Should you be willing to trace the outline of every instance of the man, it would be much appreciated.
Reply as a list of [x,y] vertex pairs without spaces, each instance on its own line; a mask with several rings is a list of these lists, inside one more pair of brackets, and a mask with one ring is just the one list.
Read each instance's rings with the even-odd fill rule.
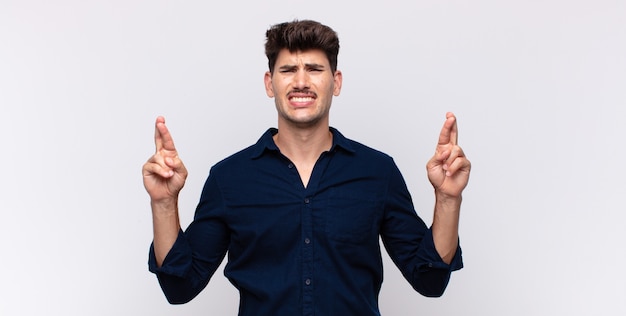
[[446,288],[451,272],[462,267],[461,251],[458,242],[458,225],[462,191],[468,183],[470,164],[457,144],[456,117],[451,113],[447,113],[434,156],[427,164],[428,176],[435,190],[436,201],[432,226],[428,228],[416,214],[403,178],[392,159],[385,154],[348,139],[329,125],[329,112],[333,96],[339,96],[342,84],[342,73],[337,68],[339,41],[333,29],[313,21],[295,21],[276,25],[268,29],[265,49],[270,67],[264,78],[267,95],[274,99],[278,115],[277,129],[271,128],[253,145],[212,166],[201,196],[193,221],[184,233],[180,228],[177,200],[186,178],[187,172],[175,149],[174,143],[162,117],[157,118],[155,132],[156,152],[143,167],[144,184],[151,198],[154,232],[154,239],[149,258],[149,269],[156,274],[169,303],[185,303],[197,295],[207,284],[227,253],[229,258],[224,273],[240,293],[240,315],[379,315],[378,298],[383,276],[379,236],[394,262],[416,291],[427,296],[441,296]]

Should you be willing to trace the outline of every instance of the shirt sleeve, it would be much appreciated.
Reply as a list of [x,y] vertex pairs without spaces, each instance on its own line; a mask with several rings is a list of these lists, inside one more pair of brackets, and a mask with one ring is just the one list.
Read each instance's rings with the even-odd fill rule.
[[215,177],[210,175],[205,184],[193,221],[185,231],[180,230],[178,236],[173,246],[166,256],[161,267],[157,267],[153,244],[150,248],[148,262],[149,271],[155,273],[162,289],[168,301],[173,304],[182,304],[190,301],[203,290],[225,257],[230,239],[229,231],[223,218],[224,209],[222,197]]
[[177,238],[172,248],[167,254],[161,267],[157,266],[153,243],[150,245],[148,265],[149,267],[149,271],[156,274],[166,274],[182,278],[187,274],[192,260],[191,251],[182,230],[180,230]]
[[425,296],[432,297],[437,297],[443,294],[450,278],[451,272],[462,268],[463,264],[460,245],[457,249],[454,257],[450,264],[444,263],[435,248],[431,229],[427,227],[421,218],[415,212],[411,197],[404,180],[397,167],[393,163],[385,205],[385,212],[381,232],[382,241],[392,260],[400,270],[403,275],[416,291]]

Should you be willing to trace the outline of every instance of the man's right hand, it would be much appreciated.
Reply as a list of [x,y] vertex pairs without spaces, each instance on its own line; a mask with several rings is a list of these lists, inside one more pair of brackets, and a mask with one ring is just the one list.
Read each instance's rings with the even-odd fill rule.
[[177,152],[171,135],[165,124],[165,119],[161,116],[156,118],[155,129],[155,139],[156,151],[154,155],[144,164],[142,169],[144,186],[150,196],[152,203],[170,203],[176,201],[179,193],[185,183],[188,173]]

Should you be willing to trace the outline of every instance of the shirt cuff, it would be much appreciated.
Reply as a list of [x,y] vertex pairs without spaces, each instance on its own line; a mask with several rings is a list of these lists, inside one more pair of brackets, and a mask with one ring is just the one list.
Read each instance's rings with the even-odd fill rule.
[[192,254],[191,249],[182,230],[179,230],[178,236],[173,246],[166,256],[163,263],[160,268],[157,266],[153,243],[150,245],[148,263],[148,268],[150,272],[157,274],[165,274],[180,277],[184,277],[190,269],[192,260]]
[[418,254],[423,264],[417,268],[422,271],[433,269],[439,269],[453,271],[459,270],[463,268],[462,252],[460,247],[460,243],[450,264],[445,263],[442,259],[435,247],[431,229],[429,229],[422,241],[422,246]]

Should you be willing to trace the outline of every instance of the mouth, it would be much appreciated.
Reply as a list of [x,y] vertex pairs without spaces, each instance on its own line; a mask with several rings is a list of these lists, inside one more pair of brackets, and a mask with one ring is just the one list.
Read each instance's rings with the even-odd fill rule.
[[292,102],[297,103],[305,103],[314,101],[316,99],[313,97],[291,97],[288,99]]
[[314,102],[317,97],[316,93],[311,92],[293,91],[288,94],[288,100],[293,103],[297,103],[300,104]]

